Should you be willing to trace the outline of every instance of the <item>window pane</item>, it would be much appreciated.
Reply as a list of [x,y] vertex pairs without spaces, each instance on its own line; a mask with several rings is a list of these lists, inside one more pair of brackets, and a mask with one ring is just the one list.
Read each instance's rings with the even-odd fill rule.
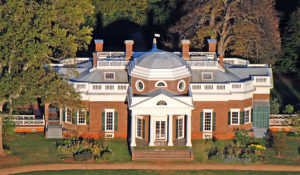
[[165,138],[166,136],[165,129],[166,125],[165,127],[165,121],[161,121],[161,138]]
[[239,115],[238,112],[232,112],[232,124],[238,124],[238,119]]
[[156,121],[156,138],[159,139],[160,137],[160,121]]
[[211,131],[211,113],[210,112],[206,112],[204,118],[205,116],[204,123],[204,130],[207,131]]
[[111,112],[107,112],[106,115],[106,130],[111,131],[113,130],[113,113]]
[[86,115],[85,117],[86,112],[84,111],[79,111],[78,123],[81,124],[85,124],[85,119]]
[[137,135],[138,137],[142,137],[142,119],[137,119]]
[[183,137],[183,119],[181,118],[182,119],[178,119],[178,137]]
[[246,111],[245,112],[245,121],[246,123],[250,121],[250,111],[248,110]]

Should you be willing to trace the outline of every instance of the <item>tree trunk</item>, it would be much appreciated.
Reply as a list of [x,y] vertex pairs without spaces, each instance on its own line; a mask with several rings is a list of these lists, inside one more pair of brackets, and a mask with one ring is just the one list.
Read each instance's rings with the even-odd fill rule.
[[3,148],[3,144],[2,129],[2,115],[0,112],[0,155],[1,157],[6,156],[6,155]]

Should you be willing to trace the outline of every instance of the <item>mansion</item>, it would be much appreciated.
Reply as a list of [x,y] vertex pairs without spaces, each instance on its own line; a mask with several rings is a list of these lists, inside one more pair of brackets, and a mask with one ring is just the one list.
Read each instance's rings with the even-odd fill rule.
[[[62,74],[69,75],[70,81],[81,96],[81,100],[85,103],[85,108],[79,109],[68,108],[59,110],[59,121],[58,125],[62,133],[62,137],[76,135],[93,138],[128,138],[131,147],[140,146],[183,146],[192,147],[192,139],[208,139],[213,138],[222,139],[233,138],[235,129],[245,129],[255,137],[261,137],[269,126],[270,105],[269,100],[270,91],[273,87],[272,69],[265,64],[250,64],[249,61],[237,58],[225,58],[223,53],[216,53],[216,40],[208,40],[209,48],[208,52],[190,52],[189,48],[190,40],[181,40],[182,50],[178,52],[169,52],[158,49],[156,45],[156,39],[154,39],[152,49],[146,52],[134,52],[134,40],[125,40],[126,52],[107,52],[103,50],[104,40],[95,40],[95,51],[92,58],[80,58],[63,60],[60,64],[52,64],[56,71]],[[55,124],[51,124],[51,107],[45,105],[45,118],[47,126],[46,137],[51,138],[51,128]],[[71,73],[69,64],[76,65],[77,76]]]

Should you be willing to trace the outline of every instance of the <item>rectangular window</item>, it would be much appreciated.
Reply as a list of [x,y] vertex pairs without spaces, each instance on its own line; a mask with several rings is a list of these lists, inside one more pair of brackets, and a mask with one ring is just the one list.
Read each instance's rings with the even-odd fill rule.
[[241,88],[241,84],[232,84],[232,88],[235,89],[240,89]]
[[244,113],[245,117],[245,123],[250,123],[251,119],[251,111],[250,113],[251,109],[250,107],[246,108],[244,110],[245,115]]
[[237,110],[231,110],[231,124],[236,125],[240,124],[239,123],[239,109],[235,109]]
[[206,90],[213,90],[213,85],[205,85],[204,88]]
[[104,73],[105,79],[106,80],[114,80],[115,78],[115,73],[113,72],[106,72]]
[[266,82],[266,78],[256,78],[256,82],[258,82],[262,83]]
[[183,117],[179,117],[178,120],[178,138],[183,138],[184,136],[184,118]]
[[105,85],[105,90],[114,90],[114,85]]
[[212,120],[212,112],[204,112],[204,131],[212,131],[212,124],[211,126]]
[[106,111],[105,114],[106,114],[105,121],[105,131],[113,131],[114,129],[114,112],[112,111]]
[[72,110],[71,109],[67,109],[66,112],[66,122],[71,123],[72,123]]
[[217,85],[217,90],[225,90],[225,85]]
[[100,85],[93,85],[93,90],[101,90],[102,88],[102,86]]
[[202,80],[212,80],[212,73],[202,73]]
[[84,84],[77,84],[76,87],[78,89],[85,89],[86,87],[86,85]]
[[142,138],[142,134],[143,124],[143,119],[141,118],[137,118],[137,137]]
[[78,111],[78,124],[86,124],[86,111]]

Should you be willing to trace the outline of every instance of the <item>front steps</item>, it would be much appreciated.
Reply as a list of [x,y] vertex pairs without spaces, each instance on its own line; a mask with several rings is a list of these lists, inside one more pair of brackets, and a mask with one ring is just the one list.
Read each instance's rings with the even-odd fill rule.
[[153,150],[135,150],[132,148],[131,147],[132,155],[132,160],[193,160],[193,156],[190,150],[186,149],[187,150],[165,150],[161,149]]
[[254,133],[254,137],[257,138],[262,138],[266,137],[266,134],[268,129],[266,128],[256,128],[254,127],[253,129]]
[[63,138],[62,133],[62,127],[60,125],[50,124],[49,124],[46,133],[47,131],[47,138]]

